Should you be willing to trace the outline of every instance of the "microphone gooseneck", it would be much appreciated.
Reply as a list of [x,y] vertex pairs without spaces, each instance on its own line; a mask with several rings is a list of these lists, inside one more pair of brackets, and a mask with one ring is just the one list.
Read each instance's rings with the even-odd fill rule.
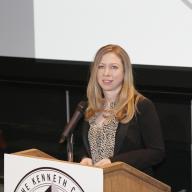
[[64,130],[61,136],[61,138],[59,142],[59,143],[63,143],[68,136],[74,129],[79,121],[83,116],[84,114],[85,109],[86,111],[87,106],[87,102],[85,101],[80,101],[78,104],[76,109],[72,117],[69,122],[64,128]]

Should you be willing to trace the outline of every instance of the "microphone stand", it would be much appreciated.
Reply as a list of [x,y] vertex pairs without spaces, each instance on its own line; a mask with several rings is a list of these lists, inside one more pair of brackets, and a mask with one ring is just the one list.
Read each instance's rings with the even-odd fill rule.
[[[67,138],[67,158],[69,162],[73,162],[73,134],[69,134],[69,136]],[[70,91],[66,90],[66,108],[67,122],[69,122],[70,118],[70,107],[69,96],[69,92]]]
[[73,162],[73,134],[70,134],[68,138],[67,136],[67,157],[69,162]]
[[66,110],[67,124],[59,142],[59,143],[63,143],[66,139],[67,141],[67,151],[68,161],[72,162],[73,160],[73,136],[72,131],[76,125],[78,121],[82,118],[84,112],[87,106],[87,102],[83,101],[80,102],[77,107],[70,121],[69,118],[69,114],[70,116],[69,107],[69,94],[67,90],[66,93]]

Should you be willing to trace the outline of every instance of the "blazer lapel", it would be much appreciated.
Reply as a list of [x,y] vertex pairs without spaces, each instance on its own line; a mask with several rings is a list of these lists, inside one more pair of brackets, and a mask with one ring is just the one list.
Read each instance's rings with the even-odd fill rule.
[[128,124],[123,124],[119,123],[116,133],[115,146],[114,151],[114,155],[118,153],[120,149],[126,135],[126,133],[128,128]]
[[88,122],[84,122],[83,129],[83,135],[82,133],[84,143],[85,145],[86,150],[89,156],[91,157],[90,146],[89,147],[88,136],[88,132],[90,127]]

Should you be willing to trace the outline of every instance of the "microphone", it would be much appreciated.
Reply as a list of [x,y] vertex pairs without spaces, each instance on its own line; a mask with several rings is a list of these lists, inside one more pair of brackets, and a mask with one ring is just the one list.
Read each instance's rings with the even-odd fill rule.
[[60,139],[59,143],[63,143],[68,136],[73,130],[76,126],[79,121],[83,116],[84,114],[85,109],[86,111],[87,106],[87,102],[85,101],[80,101],[78,104],[76,109],[72,117],[69,122],[65,127]]

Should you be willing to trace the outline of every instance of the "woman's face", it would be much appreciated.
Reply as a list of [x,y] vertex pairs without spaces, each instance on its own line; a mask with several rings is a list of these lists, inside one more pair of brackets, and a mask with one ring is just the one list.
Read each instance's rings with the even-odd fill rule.
[[108,53],[104,55],[103,56],[100,63],[98,64],[97,79],[98,82],[104,93],[109,93],[114,94],[114,93],[118,94],[122,86],[122,84],[124,77],[124,72],[123,65],[120,58],[113,53]]

